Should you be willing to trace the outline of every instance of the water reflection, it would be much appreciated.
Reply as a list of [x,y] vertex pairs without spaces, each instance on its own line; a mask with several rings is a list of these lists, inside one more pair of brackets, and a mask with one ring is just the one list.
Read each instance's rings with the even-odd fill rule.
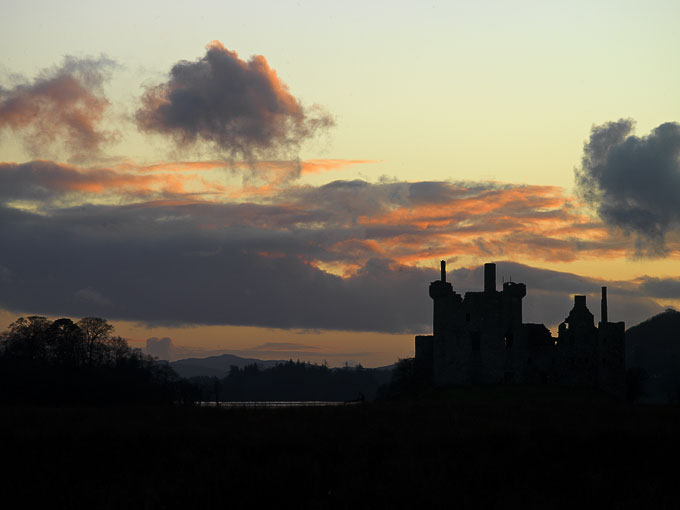
[[289,407],[310,407],[333,406],[351,405],[358,402],[326,401],[262,401],[240,402],[221,402],[217,403],[213,401],[211,402],[196,402],[197,405],[205,407],[213,407],[236,408],[244,407],[253,408],[266,408]]

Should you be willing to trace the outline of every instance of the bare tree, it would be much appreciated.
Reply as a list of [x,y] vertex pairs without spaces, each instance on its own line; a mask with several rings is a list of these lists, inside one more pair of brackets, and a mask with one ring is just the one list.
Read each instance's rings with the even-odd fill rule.
[[119,336],[111,336],[106,342],[108,362],[113,367],[119,366],[121,363],[130,358],[132,354],[132,350],[128,345],[125,339]]
[[101,362],[101,358],[104,354],[106,344],[110,339],[111,333],[114,328],[105,319],[94,317],[84,317],[77,323],[83,333],[84,337],[87,355],[87,362],[88,366],[92,366],[94,361]]

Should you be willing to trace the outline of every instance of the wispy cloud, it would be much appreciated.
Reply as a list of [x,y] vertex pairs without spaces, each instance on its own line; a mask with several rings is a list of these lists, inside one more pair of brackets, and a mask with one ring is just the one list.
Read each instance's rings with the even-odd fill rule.
[[115,137],[115,133],[103,129],[100,125],[109,104],[103,92],[103,85],[115,63],[106,57],[95,59],[81,59],[67,56],[59,68],[44,70],[34,80],[28,80],[8,88],[0,88],[0,129],[11,130],[19,135],[28,151],[38,157],[51,157],[54,151],[62,150],[69,154],[73,161],[90,160],[100,156],[102,146]]
[[[0,163],[0,201],[32,202],[36,208],[99,203],[129,203],[153,200],[167,206],[167,200],[176,200],[218,203],[230,200],[269,196],[290,183],[288,178],[296,178],[310,168],[312,172],[329,171],[367,161],[343,160],[317,160],[309,162],[264,161],[258,164],[264,184],[259,186],[245,182],[226,183],[224,172],[252,172],[252,167],[244,163],[227,163],[223,161],[194,161],[159,163],[144,165],[127,162],[107,167],[85,167],[45,160],[37,160],[24,163]],[[295,176],[289,176],[291,166],[298,170]]]

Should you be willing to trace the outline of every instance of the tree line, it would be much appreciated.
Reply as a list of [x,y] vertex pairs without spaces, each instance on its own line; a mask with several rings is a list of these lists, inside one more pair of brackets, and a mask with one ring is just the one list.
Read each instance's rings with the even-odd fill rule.
[[208,401],[344,401],[362,399],[370,400],[410,392],[412,360],[400,360],[395,371],[362,368],[361,365],[330,369],[326,363],[320,365],[291,360],[265,370],[254,364],[243,367],[232,366],[226,378],[206,377],[181,378],[168,364],[129,346],[126,340],[113,334],[115,328],[103,318],[86,317],[77,321],[67,318],[51,320],[41,316],[18,317],[0,336],[0,402],[31,403],[158,403]]
[[325,363],[321,365],[291,360],[267,369],[260,368],[256,363],[242,367],[231,366],[229,374],[221,379],[214,377],[193,377],[188,380],[201,391],[201,401],[343,401],[363,399],[372,400],[378,393],[380,386],[388,382],[391,374],[388,370],[367,369],[359,365],[353,367],[331,368]]
[[61,318],[53,321],[41,316],[20,317],[10,325],[7,331],[0,333],[0,402],[128,402],[164,402],[191,399],[191,388],[165,363],[160,363],[137,349],[131,348],[125,339],[113,335],[114,327],[104,319],[96,317],[85,317],[76,322],[68,318]]

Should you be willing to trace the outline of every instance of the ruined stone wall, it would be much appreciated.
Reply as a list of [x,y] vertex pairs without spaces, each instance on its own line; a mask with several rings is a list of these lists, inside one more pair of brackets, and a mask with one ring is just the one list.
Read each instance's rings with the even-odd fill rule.
[[599,324],[599,360],[600,366],[599,370],[598,385],[601,389],[617,396],[621,398],[625,398],[625,323],[621,322],[613,323],[608,322]]
[[449,316],[439,335],[435,335],[433,353],[434,362],[433,366],[435,383],[440,385],[453,384],[478,384],[501,383],[509,378],[514,380],[514,374],[521,372],[515,366],[517,358],[516,354],[526,347],[526,340],[522,329],[514,326],[515,322],[521,325],[521,319],[514,322],[507,312],[503,293],[495,291],[487,292],[468,292],[464,299],[451,308]]
[[[559,329],[558,339],[553,337],[543,324],[523,324],[522,319],[522,300],[526,293],[525,284],[506,282],[502,291],[495,290],[495,267],[491,264],[485,264],[484,292],[467,292],[464,298],[454,292],[451,283],[445,282],[445,265],[442,263],[442,280],[430,283],[430,295],[434,301],[433,336],[416,336],[416,363],[431,370],[431,380],[435,386],[478,384],[553,384],[597,387],[621,397],[625,390],[625,342],[624,323],[602,323],[595,328],[593,315],[586,306],[585,296],[575,296],[574,306]],[[603,309],[606,315],[606,289],[603,288]]]

